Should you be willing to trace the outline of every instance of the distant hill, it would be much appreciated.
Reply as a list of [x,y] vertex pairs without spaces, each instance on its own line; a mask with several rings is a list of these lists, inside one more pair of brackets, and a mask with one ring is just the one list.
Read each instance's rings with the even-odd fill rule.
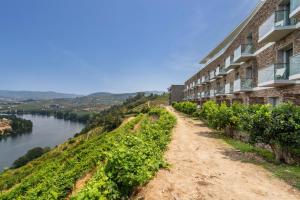
[[37,91],[16,91],[4,90],[0,90],[0,99],[5,100],[17,100],[21,101],[30,100],[47,100],[52,99],[69,98],[73,98],[80,97],[80,95],[72,94],[59,93],[50,91],[45,92]]

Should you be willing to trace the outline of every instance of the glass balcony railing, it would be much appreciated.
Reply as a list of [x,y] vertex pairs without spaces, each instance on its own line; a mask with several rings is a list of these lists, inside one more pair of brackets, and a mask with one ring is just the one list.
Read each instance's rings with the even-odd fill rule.
[[209,79],[210,77],[210,80],[214,79],[216,75],[215,71],[211,71],[210,74]]
[[228,57],[225,61],[225,67],[226,71],[227,71],[239,66],[240,64],[239,63],[235,63],[235,59],[233,54],[232,56]]
[[253,79],[247,78],[243,79],[238,79],[234,81],[234,92],[239,92],[248,91],[252,90],[253,86]]
[[292,15],[294,15],[296,11],[300,12],[300,0],[290,0],[290,11]]
[[225,93],[225,87],[224,86],[220,86],[216,91],[216,95],[218,96],[219,95],[224,95]]
[[254,49],[253,44],[243,44],[239,46],[234,52],[234,61],[237,62],[246,61],[241,58],[245,57],[243,58],[247,57],[252,56],[254,52]]
[[296,55],[290,58],[290,79],[297,76],[296,80],[297,79],[299,79],[300,77],[300,54]]
[[213,97],[215,97],[215,90],[210,90],[210,95],[211,99]]
[[259,28],[259,40],[261,40],[263,39],[274,31],[275,29],[287,27],[293,25],[295,25],[297,22],[298,21],[294,18],[290,18],[289,13],[290,15],[290,10],[277,10],[279,11],[275,11]]
[[278,64],[269,65],[271,66],[259,70],[258,75],[258,81],[259,85],[264,85],[271,82],[271,83],[275,83],[276,81],[287,80],[288,80],[289,76],[289,64],[285,63],[276,63]]
[[217,67],[216,70],[216,76],[221,76],[226,75],[226,72],[224,67]]
[[233,83],[227,83],[225,86],[225,94],[229,94],[233,93],[233,89],[234,87]]
[[205,76],[204,79],[203,83],[205,83],[209,82],[210,78],[210,76]]
[[300,0],[291,0],[290,3],[290,8],[291,12],[292,12],[300,7]]
[[206,97],[206,98],[210,96],[210,91],[205,91],[204,97]]

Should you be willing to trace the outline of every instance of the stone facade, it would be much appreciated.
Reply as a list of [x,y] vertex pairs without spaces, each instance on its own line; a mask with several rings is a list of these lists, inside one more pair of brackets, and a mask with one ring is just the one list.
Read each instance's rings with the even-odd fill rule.
[[[253,104],[258,103],[262,104],[267,103],[277,104],[277,103],[290,101],[300,105],[300,81],[295,78],[291,79],[291,71],[299,73],[300,80],[300,26],[300,20],[290,16],[291,9],[290,4],[292,0],[265,0],[251,15],[243,24],[238,33],[234,35],[230,35],[230,39],[226,38],[227,44],[222,53],[214,57],[210,62],[206,63],[202,69],[185,82],[184,91],[184,99],[196,102],[200,104],[210,99],[215,99],[218,103],[225,102],[230,105],[234,102],[240,102],[248,104]],[[219,67],[224,67],[227,58],[232,57],[234,61],[240,55],[242,55],[242,62],[234,62],[235,64],[231,69],[227,68],[224,75],[213,78],[207,83],[203,82],[203,77],[214,74],[213,72]],[[241,51],[236,51],[239,47],[244,48],[247,55]],[[234,51],[239,52],[243,53],[236,56]],[[273,21],[269,20],[275,16]],[[265,32],[266,27],[270,29]],[[271,22],[271,25],[266,23]]]
[[173,102],[178,102],[183,101],[184,97],[184,85],[172,85],[169,89],[169,102],[170,106]]

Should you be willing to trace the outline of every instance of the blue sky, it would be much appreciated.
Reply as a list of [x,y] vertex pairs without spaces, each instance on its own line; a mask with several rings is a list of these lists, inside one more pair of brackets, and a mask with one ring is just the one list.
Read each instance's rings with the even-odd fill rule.
[[0,89],[17,90],[24,90],[53,91],[83,94],[101,91],[116,92],[128,92],[148,90],[166,90],[170,84],[181,84],[200,68],[199,61],[237,25],[244,19],[255,6],[258,0],[125,0],[0,0]]

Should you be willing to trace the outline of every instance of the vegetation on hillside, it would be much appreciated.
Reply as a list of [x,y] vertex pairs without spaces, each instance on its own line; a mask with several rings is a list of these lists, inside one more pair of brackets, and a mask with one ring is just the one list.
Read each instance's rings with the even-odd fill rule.
[[[21,165],[26,164],[16,169],[9,169],[0,174],[0,199],[63,199],[72,194],[72,199],[116,199],[125,198],[130,194],[134,187],[144,183],[150,179],[159,168],[165,166],[163,158],[163,153],[170,138],[170,132],[175,123],[175,118],[163,109],[153,107],[167,102],[167,96],[159,96],[153,95],[146,97],[141,93],[137,96],[129,99],[121,105],[106,110],[97,117],[95,116],[88,122],[87,127],[82,133],[46,153],[41,154],[35,149],[33,154],[25,156],[33,160],[25,164],[21,158]],[[92,175],[91,180],[77,193],[72,193],[75,183],[82,177],[89,173]],[[113,131],[108,131],[120,125],[123,120],[129,116],[133,116],[133,114],[138,116]],[[114,118],[120,116],[120,121]],[[146,112],[138,114],[142,110]]]
[[175,118],[166,111],[162,109],[152,109],[146,114],[141,114],[137,117],[114,131],[103,134],[98,134],[99,129],[95,129],[88,134],[79,136],[45,154],[41,157],[18,169],[14,170],[8,170],[0,175],[0,199],[62,199],[69,195],[76,181],[85,174],[93,170],[96,171],[91,180],[79,193],[73,194],[72,199],[120,199],[128,196],[134,187],[144,183],[150,179],[159,168],[165,165],[162,155],[170,138],[170,132],[175,123]]
[[18,168],[25,165],[26,164],[31,161],[41,156],[45,153],[49,151],[50,151],[50,149],[49,147],[43,148],[39,147],[35,147],[27,151],[27,153],[23,156],[14,161],[12,168]]

